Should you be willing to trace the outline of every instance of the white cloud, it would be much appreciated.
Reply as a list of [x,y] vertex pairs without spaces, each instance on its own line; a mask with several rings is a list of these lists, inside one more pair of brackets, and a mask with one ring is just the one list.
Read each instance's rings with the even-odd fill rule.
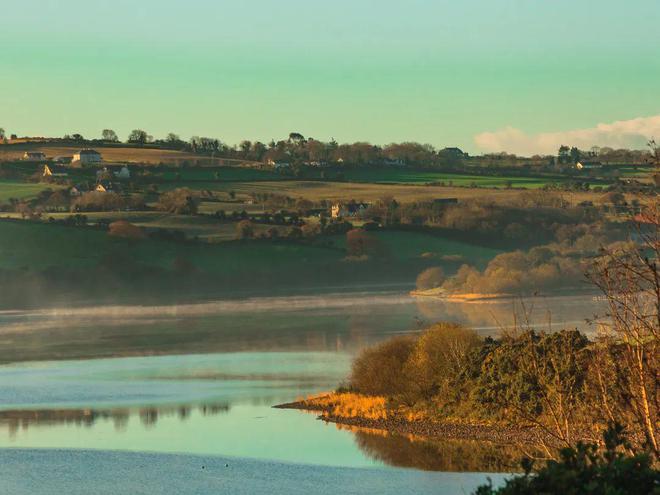
[[638,149],[644,148],[649,138],[655,138],[660,139],[660,115],[648,117],[641,117],[629,120],[616,121],[612,123],[602,123],[592,128],[578,129],[565,131],[528,134],[518,129],[509,126],[497,131],[480,133],[473,138],[479,149],[485,152],[496,152],[505,151],[522,155],[545,154],[555,154],[560,145],[576,146],[582,149],[589,149],[593,146]]

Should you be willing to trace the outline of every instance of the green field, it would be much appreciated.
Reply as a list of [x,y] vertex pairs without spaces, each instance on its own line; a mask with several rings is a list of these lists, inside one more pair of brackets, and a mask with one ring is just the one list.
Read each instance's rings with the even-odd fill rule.
[[78,268],[92,268],[108,257],[129,253],[133,261],[169,269],[178,257],[183,257],[200,269],[206,271],[227,273],[266,270],[270,268],[310,262],[322,263],[341,260],[343,253],[339,250],[293,243],[235,242],[216,244],[194,243],[182,243],[153,240],[127,240],[108,236],[106,232],[79,228],[28,222],[16,222],[0,221],[0,268],[28,268],[35,270],[56,266],[74,265]]
[[[198,243],[182,243],[154,240],[128,240],[110,237],[103,231],[31,222],[0,221],[0,268],[14,268],[27,267],[35,269],[71,264],[81,267],[93,267],[106,257],[127,249],[134,260],[147,264],[168,268],[178,256],[184,256],[201,269],[213,271],[241,270],[247,268],[255,270],[286,264],[340,261],[345,255],[345,236],[334,236],[325,240],[332,240],[332,247],[295,243],[274,243],[261,241],[243,242],[227,242],[218,244]],[[498,254],[498,250],[472,245],[422,233],[408,232],[375,232],[385,248],[386,258],[395,261],[418,260],[424,252],[439,255],[462,255],[469,261],[477,263],[485,261]],[[121,215],[132,221],[162,228],[179,228],[182,223],[202,230],[210,228],[214,220],[201,218],[198,224],[185,222],[187,217],[144,216],[140,218]],[[234,224],[216,224],[216,229],[226,229],[234,236]]]
[[39,192],[48,188],[54,189],[58,187],[47,184],[39,183],[29,183],[13,181],[0,181],[0,203],[8,202],[10,198],[19,199],[29,199],[37,196]]
[[[477,265],[483,265],[502,251],[500,250],[474,245],[437,236],[423,233],[411,232],[385,231],[372,233],[381,242],[387,257],[394,260],[404,260],[420,258],[424,255],[431,255],[428,259],[442,260],[442,256],[461,256],[467,262]],[[336,246],[345,248],[345,237],[337,236],[333,238]]]

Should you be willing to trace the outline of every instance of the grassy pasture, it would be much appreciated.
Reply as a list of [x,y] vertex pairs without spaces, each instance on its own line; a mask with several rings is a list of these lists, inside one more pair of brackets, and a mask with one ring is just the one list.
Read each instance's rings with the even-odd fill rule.
[[42,183],[29,183],[14,181],[0,180],[0,203],[7,202],[10,198],[21,199],[29,199],[38,195],[41,191],[49,188],[54,189],[58,189],[57,185],[46,184]]
[[[254,193],[272,193],[315,201],[326,199],[330,200],[347,201],[352,199],[370,202],[375,201],[386,196],[391,196],[400,202],[426,201],[441,198],[449,198],[468,199],[473,198],[490,199],[496,201],[509,201],[516,198],[524,191],[513,189],[491,189],[467,188],[402,184],[379,184],[340,182],[306,181],[274,181],[242,182],[234,183],[212,182],[186,183],[181,185],[196,190],[208,190],[225,193],[232,191],[236,192],[237,197],[246,197]],[[564,198],[576,204],[581,201],[589,200],[598,203],[604,195],[590,192],[577,192],[575,193],[563,193]]]
[[108,236],[107,232],[41,223],[0,221],[0,268],[18,268],[43,269],[53,266],[73,265],[79,268],[90,268],[109,258],[129,254],[131,259],[148,265],[171,268],[178,257],[186,258],[199,269],[204,271],[228,273],[281,270],[287,267],[291,269],[298,264],[339,261],[344,255],[340,250],[292,243],[244,242],[233,242],[216,244],[194,243],[182,243],[153,240],[127,240]]
[[[148,230],[159,229],[182,231],[188,238],[196,237],[211,242],[223,242],[235,240],[237,236],[236,222],[220,222],[212,217],[202,216],[194,216],[174,215],[161,212],[148,211],[140,212],[87,212],[83,213],[91,225],[103,220],[111,222],[119,220],[125,220],[133,224]],[[273,225],[259,224],[254,224],[253,229],[257,236],[267,231]],[[71,215],[71,213],[48,213],[44,217],[61,220]],[[283,226],[276,226],[281,236],[285,236],[289,231],[289,227]],[[16,214],[0,214],[10,218],[21,218]]]
[[[28,267],[36,270],[56,266],[94,267],[103,260],[121,253],[147,265],[171,268],[177,257],[184,257],[201,270],[225,272],[294,269],[297,264],[339,262],[345,255],[345,236],[331,236],[332,247],[292,243],[274,243],[265,241],[208,243],[185,243],[156,240],[129,240],[111,237],[103,231],[42,223],[0,221],[0,268],[14,268]],[[388,261],[401,262],[421,259],[422,253],[433,253],[437,255],[462,255],[469,262],[481,264],[498,254],[498,250],[472,245],[422,233],[408,232],[376,232],[376,236],[382,241]],[[206,232],[230,240],[235,238],[235,223],[214,224],[212,219],[199,218],[197,222],[190,223],[189,217],[141,217],[125,215],[120,217],[147,227],[174,228],[187,228],[192,235],[202,235]],[[258,225],[257,229],[268,229],[268,225]]]

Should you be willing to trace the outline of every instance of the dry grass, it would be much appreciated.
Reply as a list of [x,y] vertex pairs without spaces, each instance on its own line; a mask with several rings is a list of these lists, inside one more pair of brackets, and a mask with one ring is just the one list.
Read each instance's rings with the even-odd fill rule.
[[384,396],[369,396],[353,393],[334,393],[309,397],[302,401],[309,409],[321,411],[322,415],[343,418],[359,418],[373,420],[386,420],[393,417],[400,418],[410,422],[430,419],[427,415],[419,411],[414,411],[404,406],[391,407]]
[[[323,199],[345,201],[353,199],[358,201],[373,202],[386,196],[394,197],[397,201],[402,202],[424,201],[441,198],[452,198],[465,199],[476,198],[501,202],[507,202],[513,200],[521,194],[529,191],[509,189],[467,188],[402,184],[379,184],[313,181],[292,181],[269,181],[230,183],[204,184],[204,188],[222,191],[232,190],[239,194],[246,195],[254,193],[274,193],[295,198],[301,198],[317,201]],[[583,201],[592,201],[596,204],[602,203],[603,193],[583,192],[576,193],[562,193],[565,200],[575,205]]]

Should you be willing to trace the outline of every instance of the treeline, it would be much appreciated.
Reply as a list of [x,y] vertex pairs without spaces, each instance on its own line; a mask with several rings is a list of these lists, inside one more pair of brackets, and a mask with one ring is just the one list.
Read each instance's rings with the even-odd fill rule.
[[439,324],[416,337],[399,337],[365,351],[355,360],[349,384],[350,390],[362,394],[388,397],[392,408],[401,403],[413,411],[422,411],[436,419],[461,418],[506,422],[540,428],[556,443],[568,447],[584,437],[597,438],[607,424],[619,423],[625,427],[626,439],[632,451],[650,451],[656,458],[660,452],[660,391],[658,379],[660,375],[660,288],[658,227],[660,218],[657,211],[649,213],[654,229],[641,233],[639,243],[616,250],[606,251],[592,261],[587,277],[602,292],[609,313],[594,318],[600,329],[597,340],[591,341],[575,329],[552,333],[538,332],[526,325],[503,333],[499,339],[481,339],[474,331],[452,323]]
[[455,275],[434,285],[440,287],[445,293],[517,294],[524,293],[528,294],[539,290],[594,288],[585,284],[584,276],[592,259],[598,255],[603,248],[615,250],[627,247],[624,241],[611,242],[615,232],[604,232],[600,225],[577,225],[563,241],[541,246],[534,247],[527,251],[519,250],[500,254],[494,257],[483,271],[464,263]]
[[603,212],[593,205],[569,206],[560,195],[540,191],[522,193],[507,203],[476,199],[463,200],[452,205],[442,201],[423,201],[401,204],[391,197],[385,197],[371,205],[359,216],[363,219],[374,222],[386,227],[413,227],[435,229],[443,229],[465,233],[473,240],[489,240],[498,244],[512,244],[519,243],[527,246],[575,239],[586,232],[605,235],[612,240],[621,239],[621,230],[615,225],[603,220]]

